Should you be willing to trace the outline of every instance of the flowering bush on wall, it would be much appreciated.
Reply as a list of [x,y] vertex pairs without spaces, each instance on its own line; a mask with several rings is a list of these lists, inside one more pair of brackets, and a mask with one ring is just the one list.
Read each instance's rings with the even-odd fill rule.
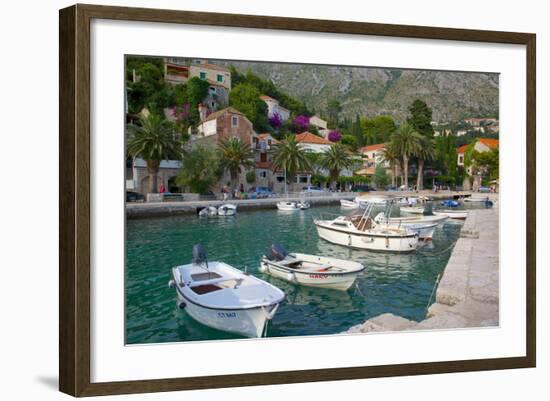
[[190,113],[190,104],[184,104],[182,105],[173,107],[170,112],[172,116],[176,121],[180,122],[187,119],[189,117]]
[[268,122],[273,128],[278,129],[282,126],[283,120],[282,122],[282,118],[279,113],[275,112],[272,116],[268,118]]
[[341,137],[341,136],[340,132],[336,129],[329,132],[328,136],[328,140],[332,142],[336,142],[340,141]]
[[293,124],[299,134],[300,133],[308,130],[309,126],[310,119],[308,116],[304,115],[299,115],[293,119]]

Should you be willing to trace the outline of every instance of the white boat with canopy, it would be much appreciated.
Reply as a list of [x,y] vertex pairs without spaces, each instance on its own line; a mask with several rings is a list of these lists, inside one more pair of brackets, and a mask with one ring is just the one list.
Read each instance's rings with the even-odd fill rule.
[[344,260],[328,257],[297,253],[287,253],[281,245],[273,244],[262,258],[260,266],[260,271],[278,278],[294,283],[306,286],[335,289],[344,291],[350,288],[359,274],[364,270],[364,266],[360,263],[348,260]]
[[385,227],[376,223],[371,217],[374,204],[370,203],[366,208],[362,214],[350,216],[340,216],[334,219],[328,220],[324,220],[318,219],[314,220],[318,234],[322,238],[332,243],[353,248],[387,252],[412,252],[416,250],[418,243],[418,233],[414,231],[404,228]]
[[178,306],[183,309],[196,321],[212,328],[249,337],[261,337],[265,335],[268,321],[272,319],[277,311],[279,304],[285,299],[285,294],[278,288],[256,277],[246,274],[235,268],[223,262],[208,262],[203,247],[196,244],[193,249],[193,260],[190,264],[174,267],[169,286],[176,289],[178,300]]
[[433,234],[438,225],[448,218],[445,216],[423,216],[387,218],[385,212],[381,212],[375,216],[374,221],[381,226],[388,227],[409,229],[418,233],[420,239],[429,240],[433,239]]

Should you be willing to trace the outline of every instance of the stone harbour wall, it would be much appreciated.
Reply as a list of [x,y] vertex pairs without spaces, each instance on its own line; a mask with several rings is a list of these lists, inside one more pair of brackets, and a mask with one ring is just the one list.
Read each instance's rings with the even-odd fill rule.
[[428,308],[425,320],[418,322],[413,321],[388,313],[377,316],[349,329],[346,333],[359,333],[410,330],[443,329],[474,327],[493,327],[499,325],[499,215],[497,202],[493,208],[487,209],[470,210],[469,215],[465,222],[447,265],[440,280],[435,296],[435,302]]

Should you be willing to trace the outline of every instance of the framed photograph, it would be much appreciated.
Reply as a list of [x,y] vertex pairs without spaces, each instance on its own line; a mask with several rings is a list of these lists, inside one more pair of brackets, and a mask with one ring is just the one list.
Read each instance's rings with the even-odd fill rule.
[[60,391],[75,396],[88,396],[534,367],[536,362],[535,169],[535,34],[86,5],[75,5],[60,11]]

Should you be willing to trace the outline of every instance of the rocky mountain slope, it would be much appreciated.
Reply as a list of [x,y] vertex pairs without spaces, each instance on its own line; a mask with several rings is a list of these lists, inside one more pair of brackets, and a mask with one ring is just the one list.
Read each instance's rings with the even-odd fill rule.
[[215,61],[226,66],[234,65],[241,73],[250,70],[256,74],[273,82],[284,91],[293,96],[304,101],[308,107],[318,113],[325,111],[327,102],[332,99],[338,99],[343,107],[342,116],[354,118],[356,114],[370,116],[389,114],[400,122],[407,117],[407,108],[414,99],[419,98],[427,102],[433,111],[434,121],[449,121],[469,117],[494,115],[498,114],[498,74],[453,72],[418,70],[404,70],[380,68],[347,67],[232,61]]

